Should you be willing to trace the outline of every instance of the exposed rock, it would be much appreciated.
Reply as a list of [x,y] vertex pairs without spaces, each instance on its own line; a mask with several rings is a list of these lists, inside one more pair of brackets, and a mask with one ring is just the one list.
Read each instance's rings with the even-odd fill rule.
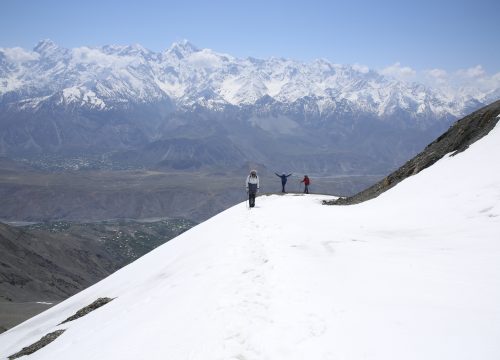
[[401,167],[374,185],[359,193],[353,196],[331,201],[324,201],[323,204],[328,205],[348,205],[360,203],[364,201],[372,199],[391,188],[408,177],[416,174],[435,163],[447,154],[455,155],[465,150],[472,144],[486,135],[492,130],[499,121],[500,107],[500,101],[497,101],[469,115],[458,121],[447,131],[430,144],[419,154],[407,162]]
[[70,317],[63,321],[60,325],[77,319],[80,318],[97,309],[113,300],[114,299],[110,298],[105,297],[103,298],[99,298],[91,304],[77,311],[76,314]]
[[59,337],[66,330],[58,330],[44,336],[40,340],[29,346],[24,348],[20,351],[19,352],[8,357],[9,360],[15,359],[19,358],[23,356],[32,354],[37,351],[49,344]]

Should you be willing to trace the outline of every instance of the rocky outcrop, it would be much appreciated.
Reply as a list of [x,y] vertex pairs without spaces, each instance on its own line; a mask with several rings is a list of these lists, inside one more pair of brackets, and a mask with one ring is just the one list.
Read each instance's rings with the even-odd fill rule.
[[[32,344],[24,348],[18,352],[8,357],[9,360],[17,359],[23,356],[32,354],[51,343],[64,333],[66,329],[59,329],[44,336],[39,340]],[[91,304],[79,310],[72,316],[63,321],[60,325],[64,324],[82,317],[99,308],[103,306],[113,300],[112,298],[104,297],[103,298],[99,298]]]
[[9,360],[17,359],[26,355],[30,355],[44,347],[49,344],[55,340],[61,335],[63,334],[65,330],[58,330],[44,336],[38,341],[29,346],[24,348],[19,352],[8,357]]
[[101,307],[113,300],[112,298],[104,297],[103,298],[99,298],[91,304],[79,310],[72,316],[71,316],[62,322],[61,325],[68,322],[76,320]]
[[472,144],[486,135],[493,129],[500,119],[500,100],[499,100],[467,116],[456,122],[443,134],[430,144],[419,154],[407,162],[400,168],[383,179],[379,182],[363,191],[353,196],[331,201],[324,201],[324,205],[348,205],[360,203],[375,198],[408,177],[416,174],[428,167],[432,165],[446,155],[451,153],[451,157],[465,150]]

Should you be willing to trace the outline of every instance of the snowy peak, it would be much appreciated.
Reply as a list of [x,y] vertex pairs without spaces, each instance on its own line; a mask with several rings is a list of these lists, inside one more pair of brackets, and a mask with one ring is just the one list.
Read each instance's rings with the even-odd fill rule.
[[46,54],[58,50],[59,48],[53,41],[49,39],[46,39],[41,41],[32,49],[40,54]]
[[68,50],[60,47],[50,39],[40,41],[34,48],[33,51],[39,54],[41,60],[46,59],[54,59],[59,58],[65,55],[68,51]]
[[16,102],[35,104],[41,96],[49,96],[68,88],[82,87],[81,91],[92,90],[102,101],[115,107],[132,103],[146,103],[170,98],[178,107],[190,107],[194,105],[210,108],[211,104],[241,106],[255,105],[262,97],[271,97],[283,107],[293,107],[296,103],[309,102],[308,108],[323,114],[337,113],[340,108],[381,117],[391,116],[401,111],[415,118],[437,118],[456,117],[469,111],[471,106],[478,107],[496,94],[499,90],[468,89],[456,96],[436,89],[430,89],[419,84],[396,81],[364,66],[335,64],[323,59],[317,60],[309,64],[280,58],[272,58],[267,60],[250,58],[240,59],[208,49],[199,49],[186,40],[175,43],[163,53],[154,53],[137,44],[128,46],[109,45],[100,48],[83,46],[69,50],[60,47],[50,40],[43,40],[30,52],[18,48],[10,49],[0,49],[0,95],[13,94],[6,97],[11,105]]
[[172,44],[170,48],[166,50],[167,55],[172,55],[176,57],[178,60],[183,59],[188,57],[192,54],[199,51],[199,49],[187,40],[183,40]]
[[134,45],[121,46],[113,45],[109,45],[102,47],[102,52],[108,55],[115,55],[124,57],[128,57],[133,56],[131,57],[146,58],[151,57],[155,55],[153,52],[145,48],[139,44],[132,44]]

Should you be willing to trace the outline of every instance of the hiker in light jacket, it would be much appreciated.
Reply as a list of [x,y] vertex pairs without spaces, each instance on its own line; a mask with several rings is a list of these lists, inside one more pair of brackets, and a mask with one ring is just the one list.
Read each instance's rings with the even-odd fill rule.
[[254,207],[255,205],[255,198],[257,193],[259,189],[259,178],[258,178],[256,170],[252,170],[248,176],[247,175],[246,184],[246,190],[249,197],[249,203],[250,207]]

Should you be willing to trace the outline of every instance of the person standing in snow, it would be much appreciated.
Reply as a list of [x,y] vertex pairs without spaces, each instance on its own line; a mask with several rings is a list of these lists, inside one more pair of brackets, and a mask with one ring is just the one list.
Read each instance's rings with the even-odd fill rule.
[[305,175],[302,181],[301,180],[301,184],[303,182],[305,187],[304,188],[304,193],[309,193],[308,186],[309,188],[310,181],[309,177],[306,175]]
[[255,205],[255,198],[257,193],[259,189],[259,178],[258,178],[256,170],[252,170],[248,176],[247,175],[246,184],[246,190],[249,197],[249,203],[250,207],[254,207]]
[[293,174],[285,175],[286,174],[279,175],[278,173],[274,173],[277,174],[275,175],[281,178],[282,188],[282,193],[285,193],[285,186],[287,182],[287,178]]

